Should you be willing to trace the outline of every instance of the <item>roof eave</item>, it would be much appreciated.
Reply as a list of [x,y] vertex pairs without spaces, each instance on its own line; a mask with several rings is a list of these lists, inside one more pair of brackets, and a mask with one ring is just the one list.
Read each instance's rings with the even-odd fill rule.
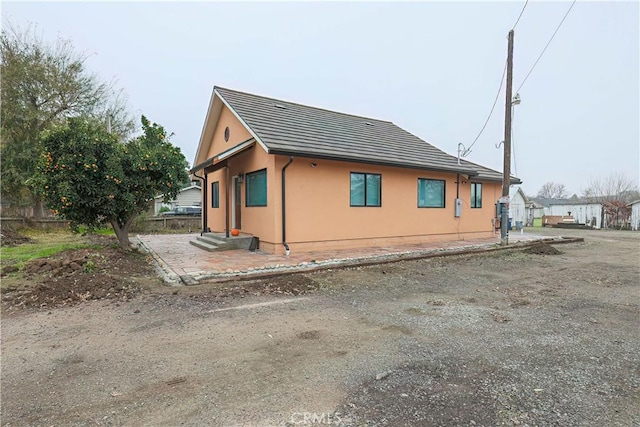
[[389,161],[360,159],[356,157],[342,156],[333,156],[308,152],[300,152],[288,150],[283,150],[271,149],[270,154],[276,155],[295,156],[307,158],[312,158],[366,164],[385,166],[398,167],[422,170],[428,170],[451,173],[459,173],[474,176],[478,175],[478,171],[472,169],[460,168],[446,168],[434,166],[420,165],[415,164]]
[[213,164],[215,157],[214,155],[213,157],[209,158],[190,169],[189,172],[190,174],[194,174],[199,171]]
[[229,158],[234,157],[253,147],[256,141],[253,137],[252,137],[228,149],[209,158],[197,165],[190,169],[189,173],[192,174],[201,170],[205,170],[206,174],[208,168]]

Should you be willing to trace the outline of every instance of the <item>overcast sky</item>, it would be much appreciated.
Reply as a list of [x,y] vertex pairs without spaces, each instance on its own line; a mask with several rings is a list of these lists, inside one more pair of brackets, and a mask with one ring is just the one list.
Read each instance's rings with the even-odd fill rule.
[[[175,133],[173,141],[193,163],[213,85],[390,121],[454,156],[459,142],[469,147],[484,123],[496,95],[506,59],[507,35],[521,11],[525,1],[485,2],[241,2],[108,2],[35,3],[2,1],[2,21],[23,27],[34,22],[45,41],[61,36],[72,40],[77,50],[91,54],[86,66],[106,80],[114,78],[128,94],[131,109]],[[639,2],[577,2],[520,92],[522,103],[515,108],[513,169],[523,181],[524,192],[533,196],[548,180],[565,185],[571,194],[582,192],[589,180],[619,171],[636,181],[640,181],[640,63]],[[572,3],[529,1],[515,30],[514,69],[514,94]],[[502,150],[495,147],[504,138],[504,86],[492,118],[467,159],[502,171]]]

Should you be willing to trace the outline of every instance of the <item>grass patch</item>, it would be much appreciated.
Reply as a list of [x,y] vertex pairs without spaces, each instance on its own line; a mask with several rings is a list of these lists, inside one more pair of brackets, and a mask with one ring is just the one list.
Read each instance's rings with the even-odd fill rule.
[[13,265],[21,269],[28,262],[34,259],[50,257],[64,251],[95,247],[97,246],[86,243],[81,236],[65,231],[57,231],[44,233],[38,230],[26,230],[22,233],[33,239],[34,243],[28,243],[13,247],[4,247],[0,248],[0,258],[2,266]]
[[72,250],[88,248],[98,248],[98,246],[89,243],[80,235],[67,230],[62,230],[58,229],[47,231],[36,229],[23,229],[19,233],[32,239],[32,242],[21,244],[17,246],[7,247],[0,247],[0,264],[2,268],[9,266],[14,266],[21,270],[9,274],[2,278],[0,286],[3,291],[10,288],[17,288],[30,287],[29,283],[25,281],[24,274],[22,270],[29,261],[40,258],[46,258],[68,250]]
[[84,226],[80,226],[77,231],[81,234],[87,234],[108,235],[115,235],[115,233],[112,227],[106,227],[95,229],[91,232],[93,233],[88,233],[88,227]]

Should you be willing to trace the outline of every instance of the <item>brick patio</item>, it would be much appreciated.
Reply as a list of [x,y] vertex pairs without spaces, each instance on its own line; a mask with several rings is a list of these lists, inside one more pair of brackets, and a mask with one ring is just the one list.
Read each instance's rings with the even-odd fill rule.
[[[173,234],[141,235],[135,236],[139,246],[151,253],[158,265],[160,272],[166,281],[175,285],[196,284],[205,281],[222,281],[246,276],[254,277],[294,271],[309,271],[314,269],[388,262],[393,260],[459,253],[463,252],[491,250],[496,248],[500,241],[499,234],[491,238],[459,241],[438,242],[416,245],[395,246],[299,253],[292,252],[289,256],[272,254],[259,251],[237,250],[207,252],[188,243],[199,234]],[[550,239],[551,237],[527,233],[522,234],[514,232],[509,237],[510,244],[515,245]]]

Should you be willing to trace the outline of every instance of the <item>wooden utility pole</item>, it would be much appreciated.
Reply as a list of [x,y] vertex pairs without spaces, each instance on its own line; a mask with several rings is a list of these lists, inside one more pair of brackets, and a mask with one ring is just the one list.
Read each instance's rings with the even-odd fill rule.
[[504,152],[503,163],[502,197],[500,201],[501,211],[501,245],[508,245],[509,194],[510,190],[510,174],[511,152],[511,144],[512,94],[513,62],[514,31],[512,28],[508,35],[508,51],[507,62],[506,85],[505,118],[504,138],[503,147]]

